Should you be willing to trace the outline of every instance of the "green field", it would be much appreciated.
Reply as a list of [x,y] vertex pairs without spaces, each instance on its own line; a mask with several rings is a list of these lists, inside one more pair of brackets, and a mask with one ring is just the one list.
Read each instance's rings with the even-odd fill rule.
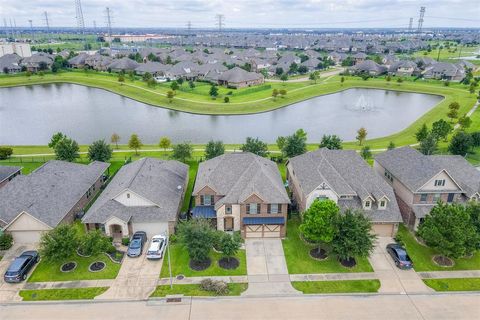
[[424,279],[424,283],[436,291],[480,291],[480,278],[447,278],[445,279]]

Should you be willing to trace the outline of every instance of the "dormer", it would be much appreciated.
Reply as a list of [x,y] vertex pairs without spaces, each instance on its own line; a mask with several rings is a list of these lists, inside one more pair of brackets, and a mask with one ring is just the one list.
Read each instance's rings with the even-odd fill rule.
[[362,200],[362,206],[364,210],[371,210],[374,202],[374,199],[371,197],[369,196]]
[[389,200],[386,196],[384,196],[377,201],[378,203],[378,210],[385,210],[387,208]]

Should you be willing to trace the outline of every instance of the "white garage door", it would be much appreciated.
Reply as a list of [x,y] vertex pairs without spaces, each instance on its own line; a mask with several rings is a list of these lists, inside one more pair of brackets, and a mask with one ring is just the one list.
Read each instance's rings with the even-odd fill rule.
[[394,228],[394,224],[374,224],[373,227],[373,231],[376,235],[386,237],[392,237],[393,235]]
[[150,239],[152,236],[157,235],[164,235],[168,234],[168,223],[158,222],[156,223],[133,223],[132,228],[133,226],[133,232],[140,231],[144,231],[147,233],[147,237]]
[[245,230],[245,234],[246,238],[260,238],[264,237],[273,238],[279,238],[280,236],[281,225],[247,225]]
[[15,243],[21,243],[19,244],[26,243],[36,243],[40,242],[40,238],[42,233],[42,231],[13,231],[11,233],[13,237]]

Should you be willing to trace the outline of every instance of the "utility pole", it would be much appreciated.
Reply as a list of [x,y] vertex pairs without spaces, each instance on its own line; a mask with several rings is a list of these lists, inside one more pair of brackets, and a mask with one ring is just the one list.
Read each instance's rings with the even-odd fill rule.
[[221,32],[222,32],[222,30],[225,25],[225,16],[222,14],[217,14],[215,17],[217,21],[216,24],[218,27],[218,31]]
[[44,13],[44,20],[46,25],[47,31],[48,34],[50,32],[50,28],[48,14],[46,10]]
[[420,9],[420,16],[419,16],[417,32],[420,33],[422,32],[423,25],[425,12],[426,8],[427,7],[422,6]]
[[413,24],[413,19],[414,18],[410,17],[408,31],[410,33],[412,32]]
[[80,33],[83,34],[85,33],[85,27],[83,13],[81,2],[81,0],[75,0],[76,19],[77,25],[78,28]]
[[15,30],[12,23],[12,19],[10,17],[9,21],[10,23],[10,27],[12,38],[15,39],[16,37]]
[[8,39],[9,36],[9,31],[6,18],[4,18],[4,26],[5,32],[7,36]]
[[187,29],[189,34],[191,33],[191,28],[192,26],[191,21],[188,21],[187,25]]

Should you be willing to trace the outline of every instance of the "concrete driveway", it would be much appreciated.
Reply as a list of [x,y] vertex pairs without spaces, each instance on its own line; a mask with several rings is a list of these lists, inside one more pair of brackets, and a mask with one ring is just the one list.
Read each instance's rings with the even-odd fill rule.
[[386,250],[386,245],[395,242],[393,238],[387,237],[378,237],[375,249],[369,260],[377,276],[381,283],[381,286],[379,290],[380,293],[398,293],[402,294],[409,293],[426,293],[434,291],[423,283],[420,277],[413,269],[409,270],[402,270],[396,267],[394,262]]
[[125,256],[118,275],[108,290],[101,295],[94,298],[99,300],[104,299],[126,299],[139,300],[148,298],[155,289],[158,283],[163,260],[150,260],[146,259],[146,251],[148,250],[149,242],[144,248],[144,252],[140,257],[132,258]]
[[34,244],[14,244],[12,248],[7,251],[0,262],[0,277],[1,275],[0,284],[0,302],[16,301],[20,301],[23,299],[17,293],[24,287],[25,283],[23,282],[16,284],[7,283],[3,280],[3,276],[13,259],[18,256],[24,251],[29,250],[36,250],[37,246]]
[[289,277],[282,244],[280,239],[259,239],[246,239],[245,243],[247,260],[247,271],[249,284],[248,289],[242,294],[248,296],[274,295],[293,294],[301,294],[291,286]]

